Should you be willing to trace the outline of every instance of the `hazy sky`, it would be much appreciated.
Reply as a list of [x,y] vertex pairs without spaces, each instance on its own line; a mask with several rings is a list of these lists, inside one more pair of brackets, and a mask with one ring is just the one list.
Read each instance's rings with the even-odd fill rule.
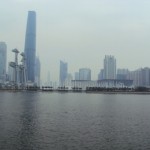
[[0,7],[0,41],[5,41],[8,47],[8,61],[12,61],[14,57],[11,51],[13,48],[17,48],[21,51],[24,51],[25,32],[26,28],[27,14],[29,10],[35,10],[37,14],[37,47],[36,51],[41,61],[42,67],[41,73],[42,79],[46,80],[48,71],[50,71],[52,81],[53,80],[58,80],[59,76],[59,60],[65,60],[68,64],[68,69],[70,73],[77,72],[79,68],[86,67],[91,68],[92,72],[92,79],[97,79],[97,75],[103,66],[103,60],[105,55],[114,55],[117,61],[117,68],[128,68],[132,70],[142,67],[150,67],[150,0],[1,0]]

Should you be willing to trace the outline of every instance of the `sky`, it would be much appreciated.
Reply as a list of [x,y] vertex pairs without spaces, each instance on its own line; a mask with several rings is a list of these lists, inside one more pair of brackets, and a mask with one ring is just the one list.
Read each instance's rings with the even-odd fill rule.
[[41,62],[41,78],[44,83],[47,79],[47,75],[50,71],[50,77],[52,81],[59,81],[59,61],[62,60],[68,63],[68,72],[73,74],[81,68],[90,68],[92,72],[92,79],[96,80],[99,72],[103,67],[103,60],[106,55],[114,55],[117,62],[117,68],[127,68],[130,70],[135,70],[142,67],[150,67],[150,0],[1,0],[0,7],[0,41],[6,42],[7,48],[8,62],[14,60],[14,56],[11,50],[17,48],[20,52],[24,52],[24,46],[26,26],[28,11],[32,10],[36,11],[37,19],[36,48],[36,53]]

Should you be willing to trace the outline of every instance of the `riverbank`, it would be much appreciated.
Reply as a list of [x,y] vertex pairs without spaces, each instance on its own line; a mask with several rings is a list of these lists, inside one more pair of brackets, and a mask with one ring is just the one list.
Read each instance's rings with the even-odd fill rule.
[[89,93],[104,94],[145,94],[150,95],[150,91],[94,91],[80,90],[81,91],[77,90],[76,91],[74,90],[60,90],[56,89],[50,90],[44,90],[40,89],[34,90],[18,89],[0,89],[0,92],[5,92],[3,91],[8,92],[37,92],[52,93],[54,92],[59,93],[84,93],[91,94]]

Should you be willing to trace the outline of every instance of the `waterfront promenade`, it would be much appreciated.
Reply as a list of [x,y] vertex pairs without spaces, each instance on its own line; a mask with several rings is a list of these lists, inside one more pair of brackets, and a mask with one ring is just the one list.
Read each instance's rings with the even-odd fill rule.
[[25,88],[0,88],[1,93],[2,91],[15,92],[50,92],[48,93],[55,92],[62,93],[69,92],[73,93],[77,92],[84,93],[91,93],[108,94],[150,94],[150,89],[148,88],[143,87],[131,88],[106,88],[92,87],[88,87],[84,90],[81,88],[76,88],[74,87],[69,89],[68,87],[59,87],[54,89],[53,87],[29,87]]

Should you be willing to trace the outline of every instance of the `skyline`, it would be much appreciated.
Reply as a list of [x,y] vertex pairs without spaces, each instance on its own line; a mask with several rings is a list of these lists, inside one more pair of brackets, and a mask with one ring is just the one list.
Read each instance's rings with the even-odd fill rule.
[[[47,72],[50,70],[51,80],[59,80],[59,60],[65,60],[68,64],[68,72],[73,74],[81,68],[91,68],[92,72],[92,79],[96,79],[99,72],[103,65],[103,59],[105,55],[114,55],[117,61],[117,68],[127,68],[130,70],[135,70],[141,67],[149,67],[150,60],[149,59],[149,51],[150,45],[149,41],[150,37],[150,32],[149,28],[150,24],[149,20],[150,16],[149,10],[150,2],[146,1],[132,1],[120,2],[116,0],[112,2],[110,0],[102,1],[95,0],[91,2],[92,1],[87,0],[72,2],[68,0],[60,1],[61,0],[51,1],[41,1],[37,2],[34,0],[31,2],[28,0],[24,1],[14,0],[10,1],[6,0],[2,0],[0,8],[0,15],[2,24],[0,30],[1,36],[0,41],[4,41],[7,45],[7,49],[8,61],[14,60],[11,51],[14,48],[18,48],[18,50],[23,52],[24,47],[27,12],[31,10],[35,10],[37,14],[37,55],[40,58],[42,71],[41,72],[42,80],[47,80]],[[11,9],[12,4],[16,6],[15,9]]]

